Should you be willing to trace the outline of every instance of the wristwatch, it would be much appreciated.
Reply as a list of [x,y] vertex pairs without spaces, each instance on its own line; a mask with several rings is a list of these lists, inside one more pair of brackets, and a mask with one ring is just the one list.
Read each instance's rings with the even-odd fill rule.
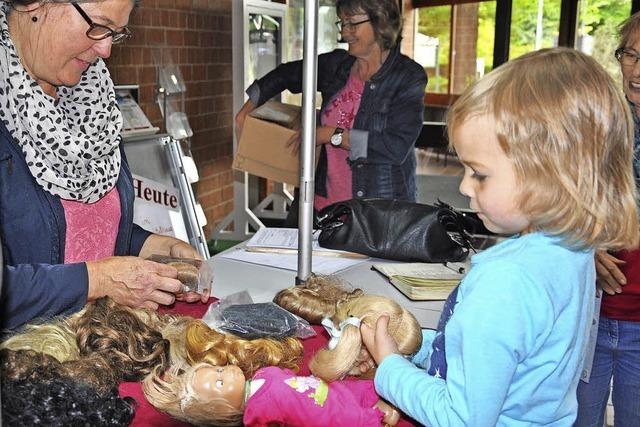
[[330,143],[334,146],[337,147],[341,146],[344,129],[337,127],[334,132],[330,139]]

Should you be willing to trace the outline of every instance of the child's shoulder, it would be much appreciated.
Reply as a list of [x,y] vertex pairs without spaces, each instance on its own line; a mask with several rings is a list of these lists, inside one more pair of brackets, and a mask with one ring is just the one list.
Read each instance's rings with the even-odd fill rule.
[[533,233],[508,239],[485,251],[476,255],[472,259],[472,265],[469,273],[465,279],[467,291],[479,290],[483,292],[502,293],[508,290],[511,293],[522,293],[521,297],[542,291],[548,294],[555,294],[563,288],[571,293],[576,290],[569,290],[570,286],[559,286],[559,284],[584,284],[588,272],[593,270],[594,255],[592,250],[575,250],[563,245],[560,238],[538,233]]

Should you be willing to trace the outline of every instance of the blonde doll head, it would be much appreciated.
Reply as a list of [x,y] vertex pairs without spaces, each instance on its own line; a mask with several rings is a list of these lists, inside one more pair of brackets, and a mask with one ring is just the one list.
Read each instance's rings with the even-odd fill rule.
[[[338,325],[347,319],[353,317],[373,328],[381,315],[386,314],[390,317],[388,329],[389,333],[397,342],[399,352],[405,355],[411,355],[418,351],[422,342],[422,332],[419,324],[413,315],[393,300],[378,296],[368,295],[346,301],[337,306],[335,314],[331,319],[334,325]],[[359,325],[346,323],[342,328],[341,335],[334,349],[324,349],[319,351],[310,362],[310,370],[316,376],[328,382],[334,381],[342,378],[349,373],[354,366],[362,346],[362,342]]]
[[187,360],[191,363],[206,362],[214,366],[234,365],[239,366],[246,377],[251,377],[259,369],[266,366],[276,366],[297,371],[302,360],[303,346],[298,339],[290,337],[279,339],[264,338],[252,340],[247,340],[228,334],[220,333],[210,328],[203,321],[195,320],[188,324],[186,332],[186,350]]
[[156,408],[178,419],[195,425],[224,426],[242,426],[243,401],[238,406],[237,402],[232,403],[225,397],[213,397],[200,388],[201,379],[205,371],[218,368],[203,361],[192,366],[182,365],[174,365],[165,374],[159,366],[143,380],[143,389],[146,399]]
[[564,48],[553,48],[529,53],[500,66],[469,88],[450,109],[447,117],[449,138],[454,148],[456,143],[454,136],[457,129],[470,118],[487,115],[495,121],[496,136],[501,149],[513,162],[517,183],[521,190],[517,203],[521,212],[527,216],[534,229],[562,237],[566,244],[579,248],[592,247],[610,249],[636,246],[638,241],[638,220],[636,210],[636,195],[632,172],[633,120],[626,100],[608,73],[592,58],[575,50]]
[[349,285],[336,276],[329,276],[312,274],[303,285],[295,286],[282,290],[275,295],[273,302],[313,324],[320,324],[323,318],[335,315],[336,304],[364,295],[362,289],[349,289]]

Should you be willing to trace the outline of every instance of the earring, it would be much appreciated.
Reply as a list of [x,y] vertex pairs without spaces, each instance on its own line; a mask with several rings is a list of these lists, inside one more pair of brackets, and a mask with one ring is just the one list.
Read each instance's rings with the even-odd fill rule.
[[31,18],[31,19],[33,23],[36,23],[38,21],[38,17],[34,16]]

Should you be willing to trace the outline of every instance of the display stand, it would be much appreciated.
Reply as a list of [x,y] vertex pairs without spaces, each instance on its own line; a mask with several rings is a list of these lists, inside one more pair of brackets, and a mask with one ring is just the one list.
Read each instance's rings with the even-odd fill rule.
[[[283,36],[286,32],[285,28],[285,18],[286,5],[260,0],[234,0],[232,10],[233,45],[243,47],[239,49],[233,49],[233,69],[234,83],[233,88],[234,112],[239,111],[246,99],[244,92],[245,88],[256,78],[260,77],[281,63]],[[242,241],[250,237],[254,230],[264,227],[258,216],[265,218],[285,219],[287,212],[287,208],[293,199],[280,183],[274,184],[274,191],[263,200],[252,210],[249,206],[249,175],[245,172],[234,171],[233,175],[234,199],[233,209],[214,230],[210,237],[214,239],[222,239]],[[267,58],[257,55],[250,55],[250,27],[252,18],[265,16],[278,22],[281,26],[277,49],[274,53]],[[234,136],[234,155],[237,148],[236,134]]]
[[173,185],[178,189],[182,216],[189,243],[197,249],[199,253],[204,259],[208,259],[210,255],[203,230],[203,224],[197,213],[198,206],[182,161],[182,151],[178,142],[166,134],[150,136],[129,138],[124,141],[124,148],[132,174],[140,175],[165,185]]

